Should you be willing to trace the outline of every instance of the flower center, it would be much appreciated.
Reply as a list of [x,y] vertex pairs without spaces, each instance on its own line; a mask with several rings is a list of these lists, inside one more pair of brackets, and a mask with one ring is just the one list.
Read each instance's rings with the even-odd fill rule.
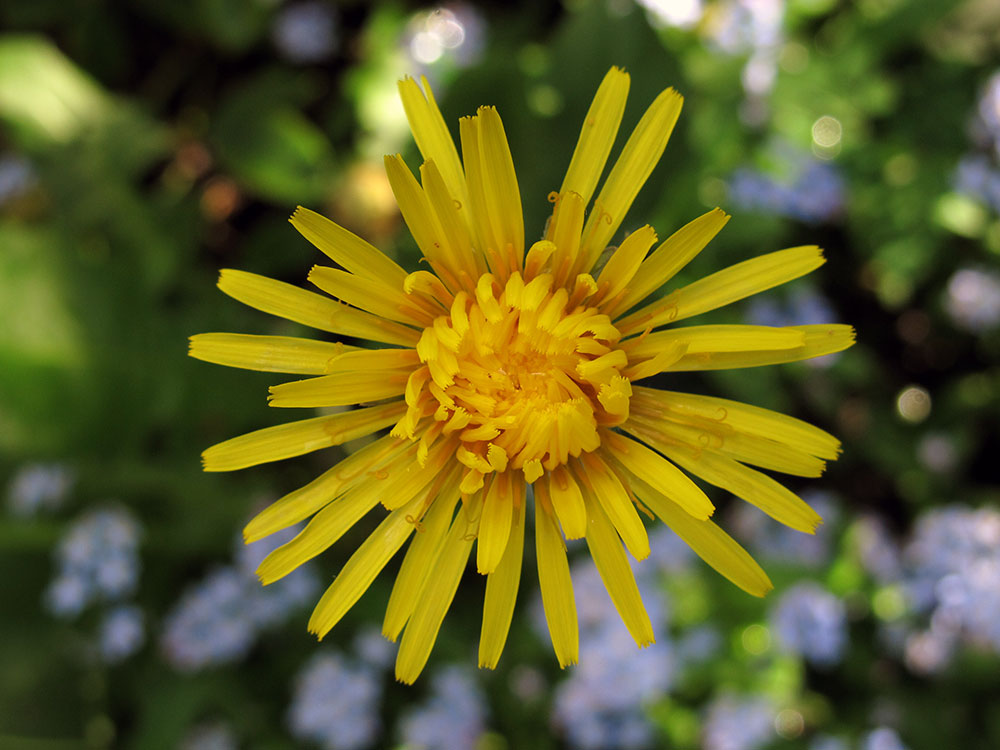
[[481,483],[485,473],[522,469],[528,482],[584,453],[596,450],[600,444],[599,428],[617,425],[627,419],[631,385],[621,372],[628,364],[626,353],[616,347],[620,335],[607,316],[577,300],[567,288],[553,288],[553,275],[541,274],[526,283],[520,273],[513,272],[502,286],[491,273],[481,276],[472,295],[463,290],[452,296],[450,314],[440,316],[423,333],[416,350],[424,366],[412,374],[407,389],[407,430],[413,438],[419,419],[428,419],[425,436],[456,435],[460,441],[455,455],[466,468],[463,491]]

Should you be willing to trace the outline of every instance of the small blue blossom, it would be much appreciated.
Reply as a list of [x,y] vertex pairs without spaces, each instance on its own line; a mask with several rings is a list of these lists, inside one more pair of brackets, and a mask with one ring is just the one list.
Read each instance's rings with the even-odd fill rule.
[[75,481],[75,472],[68,466],[56,463],[37,463],[26,465],[19,469],[10,480],[7,491],[7,507],[12,515],[27,518],[46,512],[51,512],[61,508]]
[[334,8],[331,4],[314,1],[295,3],[286,6],[279,11],[276,17],[272,33],[273,42],[282,56],[293,63],[305,64],[320,62],[327,59],[335,52],[338,43],[337,20],[334,14]]
[[854,553],[865,570],[879,583],[886,584],[898,581],[902,571],[901,551],[896,541],[890,533],[883,520],[875,516],[869,515],[857,519],[851,526],[849,535]]
[[335,651],[321,651],[312,657],[296,677],[293,698],[288,713],[289,730],[296,738],[316,742],[328,750],[358,750],[372,745],[380,730],[379,711],[383,688],[381,674],[369,665],[356,662]]
[[981,333],[997,327],[1000,323],[1000,273],[970,267],[957,270],[948,281],[944,305],[946,311],[957,328],[973,333]]
[[791,177],[782,181],[752,169],[741,168],[734,171],[728,181],[730,199],[740,209],[776,215],[812,223],[831,221],[841,214],[845,205],[845,182],[838,169],[832,163],[801,158],[792,158]]
[[719,652],[723,642],[722,636],[716,628],[710,625],[702,625],[687,630],[676,642],[674,649],[681,667],[685,668],[694,667],[711,659]]
[[20,196],[32,188],[37,179],[33,167],[30,162],[20,155],[9,153],[0,154],[0,207]]
[[99,630],[98,644],[101,657],[107,663],[117,663],[127,658],[140,649],[145,641],[145,628],[143,611],[136,605],[121,605],[110,610],[105,614]]
[[187,591],[167,615],[164,621],[161,643],[164,656],[175,668],[185,671],[194,671],[211,665],[236,661],[242,658],[254,644],[260,632],[284,622],[288,615],[313,599],[319,583],[312,567],[307,565],[298,568],[283,578],[265,587],[261,586],[254,573],[261,560],[276,547],[294,537],[298,528],[290,528],[250,545],[239,544],[235,551],[233,565],[219,567]]
[[773,726],[776,711],[767,699],[760,697],[740,696],[725,694],[714,699],[708,709],[702,728],[703,750],[756,750],[770,743],[776,736]]
[[791,587],[784,592],[771,613],[771,622],[780,644],[786,649],[803,657],[816,666],[830,666],[841,661],[848,641],[846,615],[846,608],[841,600],[817,584],[808,581]]
[[[569,677],[556,687],[553,709],[553,721],[565,734],[571,747],[588,750],[602,748],[639,748],[648,746],[655,738],[654,729],[644,715],[644,707],[664,694],[672,685],[676,670],[674,651],[667,637],[659,636],[654,644],[640,650],[622,622],[592,561],[588,559],[574,564],[572,573],[580,630],[580,662],[569,672]],[[639,588],[655,629],[667,620],[666,601],[655,585],[654,578],[660,569],[646,562],[633,563]],[[651,546],[672,545],[669,536],[657,534],[650,537]],[[543,624],[537,623],[538,632],[545,633]]]
[[231,567],[224,567],[214,571],[184,594],[179,602],[163,620],[162,645],[165,657],[177,669],[193,671],[214,663],[235,661],[244,656],[252,645],[256,635],[255,621],[247,613],[246,598],[248,591],[247,579]]
[[383,670],[387,669],[394,660],[398,646],[386,639],[377,627],[369,626],[360,631],[353,640],[353,649],[357,658],[373,667]]
[[58,545],[55,552],[57,574],[43,596],[46,604],[53,614],[62,617],[73,617],[94,600],[116,601],[132,593],[137,586],[140,570],[138,551],[140,527],[131,514],[120,508],[108,508],[87,512],[73,524]]
[[[987,508],[976,510],[958,504],[928,512],[918,520],[912,539],[904,551],[905,567],[903,582],[910,602],[915,610],[929,615],[931,628],[940,639],[950,636],[981,644],[1000,653],[1000,512]],[[946,645],[948,641],[939,639],[938,647]]]
[[448,666],[436,673],[431,680],[431,694],[424,704],[405,713],[400,722],[400,736],[407,747],[416,750],[473,750],[485,730],[486,710],[485,698],[473,674],[466,667]]
[[977,107],[977,124],[981,130],[985,140],[989,142],[997,153],[1000,154],[1000,72],[995,72],[987,82],[984,88]]
[[860,750],[908,750],[907,746],[903,743],[899,735],[894,729],[887,727],[878,727],[865,735],[862,739],[860,745]]

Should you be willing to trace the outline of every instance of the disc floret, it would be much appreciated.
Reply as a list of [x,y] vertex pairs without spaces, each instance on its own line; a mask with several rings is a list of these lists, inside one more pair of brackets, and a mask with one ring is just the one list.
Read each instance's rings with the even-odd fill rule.
[[[451,296],[449,313],[438,316],[422,333],[416,350],[423,365],[410,376],[406,391],[407,413],[397,429],[398,435],[458,436],[456,457],[464,467],[462,491],[470,494],[482,487],[485,475],[513,470],[521,471],[528,482],[600,446],[600,428],[618,425],[627,419],[631,385],[622,372],[629,363],[625,352],[616,347],[621,336],[607,315],[585,302],[596,287],[591,278],[577,280],[573,289],[554,285],[554,274],[540,270],[512,271],[503,283],[492,273],[481,274],[472,292],[461,290]],[[423,419],[428,425],[425,432],[417,428]],[[430,447],[424,438],[422,454]]]

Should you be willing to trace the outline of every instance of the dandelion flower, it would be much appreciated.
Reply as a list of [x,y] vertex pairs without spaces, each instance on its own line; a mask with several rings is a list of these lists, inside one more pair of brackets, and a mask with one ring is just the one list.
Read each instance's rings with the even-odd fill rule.
[[653,643],[653,632],[626,555],[642,560],[650,551],[642,513],[660,518],[718,572],[752,595],[763,596],[772,583],[747,552],[710,520],[715,506],[689,475],[733,493],[790,527],[811,534],[821,519],[806,503],[759,469],[815,478],[840,451],[838,439],[802,421],[768,410],[720,398],[654,389],[638,383],[659,373],[749,367],[807,359],[848,348],[855,335],[849,326],[674,325],[682,321],[800,277],[825,262],[818,246],[793,247],[745,261],[658,297],[654,294],[706,246],[730,218],[717,207],[660,241],[650,225],[635,230],[610,249],[631,204],[661,156],[681,109],[682,96],[667,88],[647,108],[597,192],[624,110],[630,76],[612,67],[599,87],[581,131],[543,237],[526,248],[519,186],[500,115],[490,106],[460,120],[460,156],[426,81],[402,80],[398,90],[423,161],[417,178],[398,155],[385,157],[386,172],[403,217],[430,269],[409,273],[364,240],[307,208],[297,209],[292,225],[337,265],[315,265],[307,278],[327,296],[240,270],[222,270],[220,289],[248,306],[339,336],[376,342],[378,349],[304,338],[212,333],[192,337],[191,356],[229,366],[307,376],[270,388],[270,406],[286,408],[357,407],[260,430],[213,446],[202,454],[206,471],[226,471],[297,456],[392,428],[306,485],[263,510],[244,530],[248,543],[312,517],[302,532],[270,554],[256,571],[264,584],[272,583],[328,548],[369,512],[378,512],[381,523],[348,560],[314,609],[308,628],[322,638],[351,608],[393,556],[410,540],[389,599],[382,632],[393,641],[402,634],[396,665],[397,679],[412,683],[424,666],[474,547],[477,571],[487,577],[479,652],[480,666],[494,668],[504,647],[520,582],[528,502],[532,502],[540,588],[555,654],[562,667],[578,661],[577,619],[564,539],[584,538],[618,613],[639,646]]

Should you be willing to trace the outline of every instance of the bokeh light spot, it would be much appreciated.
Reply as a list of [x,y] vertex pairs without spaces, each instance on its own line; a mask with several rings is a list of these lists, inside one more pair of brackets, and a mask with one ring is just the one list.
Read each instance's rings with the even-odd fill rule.
[[908,386],[901,391],[897,397],[897,410],[900,416],[906,421],[915,424],[923,421],[929,416],[931,409],[931,396],[927,390],[918,386]]
[[744,648],[749,654],[756,655],[760,655],[770,650],[772,638],[768,628],[759,624],[754,624],[745,628],[741,637],[741,642]]

